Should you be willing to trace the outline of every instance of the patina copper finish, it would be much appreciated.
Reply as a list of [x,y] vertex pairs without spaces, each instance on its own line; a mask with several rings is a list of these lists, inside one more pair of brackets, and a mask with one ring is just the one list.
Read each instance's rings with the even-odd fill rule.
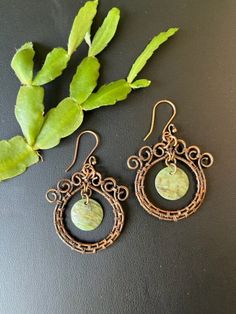
[[[209,152],[201,153],[199,148],[196,146],[191,146],[187,147],[186,143],[182,139],[178,139],[174,134],[177,130],[174,124],[171,123],[176,113],[176,109],[173,103],[167,100],[162,100],[155,104],[153,111],[151,128],[144,140],[151,134],[154,127],[154,120],[156,107],[162,103],[167,103],[173,108],[173,114],[163,130],[162,137],[162,141],[151,147],[149,146],[144,146],[139,150],[138,155],[130,156],[127,162],[129,169],[137,169],[137,172],[135,180],[135,193],[140,204],[148,213],[160,219],[170,221],[175,221],[186,218],[197,211],[203,202],[206,192],[206,179],[202,168],[209,168],[213,163],[213,157]],[[158,163],[164,161],[167,166],[172,165],[175,170],[177,162],[181,162],[188,167],[195,177],[196,181],[196,192],[191,202],[186,206],[178,210],[169,210],[163,209],[151,202],[148,198],[145,192],[145,179],[149,170]]]
[[[70,179],[63,179],[59,181],[55,189],[49,189],[45,196],[50,203],[56,203],[54,214],[54,224],[58,235],[62,241],[74,250],[80,253],[95,253],[109,247],[119,236],[122,230],[124,223],[124,212],[120,203],[122,201],[127,199],[129,192],[127,187],[117,185],[117,184],[114,178],[110,177],[103,179],[100,173],[95,170],[96,158],[90,154],[93,153],[99,142],[97,134],[89,130],[81,133],[77,139],[74,158],[71,165],[67,168],[67,172],[75,163],[78,149],[79,140],[81,136],[86,133],[93,134],[96,139],[96,144],[85,161],[81,170],[82,171],[75,172]],[[64,212],[68,202],[76,193],[80,193],[87,203],[93,192],[101,194],[109,203],[113,209],[114,219],[114,224],[112,230],[103,240],[93,243],[86,243],[76,240],[67,230],[64,221]]]

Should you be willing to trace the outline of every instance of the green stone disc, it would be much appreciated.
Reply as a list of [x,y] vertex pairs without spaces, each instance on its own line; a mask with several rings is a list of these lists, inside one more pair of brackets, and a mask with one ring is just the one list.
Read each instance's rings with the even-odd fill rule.
[[171,167],[165,167],[158,173],[155,179],[155,186],[158,193],[164,198],[170,200],[177,200],[183,197],[187,192],[189,188],[189,181],[188,177],[185,172],[181,169],[177,167],[175,173],[173,173],[173,168]]
[[73,206],[71,210],[71,217],[72,221],[77,228],[84,231],[90,231],[96,229],[101,223],[103,219],[103,210],[100,204],[96,201],[90,198],[88,204],[85,204],[85,199],[80,199],[80,200],[76,202]]

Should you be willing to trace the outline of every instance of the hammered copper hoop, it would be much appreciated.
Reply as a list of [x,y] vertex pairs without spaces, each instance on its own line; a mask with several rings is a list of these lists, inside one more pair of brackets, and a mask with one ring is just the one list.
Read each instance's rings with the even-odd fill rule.
[[[129,169],[138,169],[135,180],[135,193],[140,204],[148,213],[162,220],[175,221],[186,218],[195,212],[202,205],[206,192],[206,181],[203,169],[209,167],[213,164],[213,156],[209,153],[205,153],[201,154],[200,149],[196,146],[191,146],[187,147],[185,141],[176,138],[174,134],[177,130],[175,126],[171,123],[176,112],[174,104],[169,101],[163,100],[155,105],[153,112],[151,128],[146,138],[151,134],[154,124],[154,120],[155,108],[161,103],[167,103],[171,105],[174,110],[172,116],[163,130],[162,141],[154,145],[153,147],[145,146],[140,149],[138,155],[130,156],[127,162]],[[196,180],[196,192],[191,202],[186,206],[178,210],[165,210],[153,204],[148,198],[145,192],[145,179],[149,170],[158,163],[166,160],[169,162],[175,161],[180,161],[188,167],[194,175]]]
[[[74,173],[70,179],[63,179],[58,182],[56,189],[49,189],[45,196],[50,203],[56,203],[54,214],[54,223],[56,231],[61,240],[72,249],[80,253],[95,253],[108,247],[118,238],[122,230],[124,223],[124,213],[120,202],[125,200],[128,196],[129,192],[127,187],[117,185],[117,184],[114,178],[110,177],[103,179],[100,173],[95,170],[94,166],[96,163],[96,158],[90,154],[95,150],[93,148],[86,160],[81,171]],[[103,196],[109,203],[113,209],[114,219],[113,227],[110,233],[104,239],[94,243],[86,243],[79,241],[72,236],[67,230],[64,223],[64,213],[68,202],[76,193],[86,191],[86,195],[91,196],[93,192],[96,192]],[[79,140],[77,140],[75,153],[77,153]],[[75,157],[71,165],[67,169],[71,168],[75,162]],[[86,133],[95,133],[91,131],[85,132]],[[98,144],[98,137],[97,139],[96,144]]]

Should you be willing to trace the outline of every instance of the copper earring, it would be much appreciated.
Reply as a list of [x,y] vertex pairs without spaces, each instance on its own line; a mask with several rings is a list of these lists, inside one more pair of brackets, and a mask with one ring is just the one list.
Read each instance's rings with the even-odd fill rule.
[[[154,128],[156,108],[163,103],[169,104],[172,108],[173,112],[171,117],[165,126],[162,132],[162,140],[153,146],[144,146],[139,150],[138,155],[130,156],[127,162],[129,169],[137,169],[135,181],[135,194],[141,206],[150,214],[162,220],[175,221],[185,218],[196,212],[203,202],[206,192],[206,179],[202,168],[209,168],[213,163],[213,156],[209,153],[201,153],[197,146],[191,146],[187,147],[186,143],[182,139],[178,139],[174,134],[177,130],[175,126],[172,122],[176,114],[176,108],[174,104],[168,100],[161,100],[154,105],[152,115],[151,128],[144,140],[148,139]],[[182,198],[187,192],[189,188],[189,180],[184,170],[176,166],[182,163],[190,169],[195,178],[196,184],[196,192],[191,202],[186,206],[177,210],[167,210],[153,204],[148,198],[145,191],[145,179],[149,170],[160,162],[164,162],[166,167],[159,171],[155,179],[155,186],[159,196],[172,201]]]
[[[81,170],[74,173],[70,179],[63,179],[58,182],[56,189],[49,189],[46,194],[46,199],[51,203],[56,203],[54,214],[54,224],[58,235],[61,239],[66,244],[72,249],[80,253],[95,253],[108,247],[118,238],[122,230],[124,222],[124,213],[120,202],[127,199],[129,192],[127,187],[117,185],[117,184],[114,178],[110,177],[103,179],[100,173],[96,171],[94,167],[97,162],[95,156],[92,155],[99,143],[98,135],[94,132],[89,130],[86,130],[77,137],[73,161],[66,170],[66,172],[70,170],[76,161],[78,153],[79,142],[82,135],[87,134],[93,135],[96,141],[95,145],[84,162]],[[101,205],[91,197],[94,192],[99,194],[106,199],[112,208],[114,216],[114,224],[111,232],[102,240],[95,243],[85,243],[77,240],[67,231],[64,220],[64,214],[68,202],[77,192],[81,195],[80,200],[75,203],[71,209],[71,218],[76,227],[84,231],[88,231],[96,229],[102,221],[103,215],[103,211]]]

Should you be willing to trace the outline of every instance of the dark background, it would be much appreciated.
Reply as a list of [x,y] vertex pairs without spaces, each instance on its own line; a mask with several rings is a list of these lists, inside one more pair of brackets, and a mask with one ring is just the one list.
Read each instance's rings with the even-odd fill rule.
[[[101,144],[96,152],[100,162],[98,169],[105,175],[114,176],[121,183],[133,187],[134,173],[126,168],[126,159],[143,145],[142,139],[149,126],[152,106],[158,99],[167,98],[176,102],[178,135],[192,145],[199,145],[202,150],[211,152],[215,158],[214,166],[206,170],[208,192],[204,203],[197,213],[188,219],[175,223],[162,222],[150,216],[139,206],[132,189],[130,198],[124,205],[126,216],[126,226],[121,236],[110,248],[95,255],[83,256],[70,250],[56,235],[53,224],[53,207],[45,201],[44,194],[49,187],[53,187],[64,174],[65,167],[71,161],[75,140],[80,131],[62,141],[61,145],[43,153],[45,161],[29,168],[24,174],[1,184],[0,193],[0,246],[1,277],[0,282],[0,314],[74,314],[144,314],[201,314],[232,314],[236,312],[236,295],[235,241],[236,237],[235,158],[235,140],[236,122],[235,95],[236,69],[235,65],[236,7],[234,0],[158,0],[114,1],[102,0],[93,30],[99,25],[109,8],[116,5],[122,10],[122,16],[118,32],[112,43],[99,57],[102,67],[100,84],[125,77],[131,64],[146,44],[155,34],[174,26],[180,27],[180,31],[154,55],[139,77],[153,80],[150,88],[134,92],[124,101],[112,107],[102,108],[88,113],[80,130],[91,129],[98,131],[101,137]],[[15,50],[27,41],[34,41],[37,53],[36,60],[39,67],[47,52],[53,47],[66,45],[72,21],[83,1],[41,0],[0,0],[0,123],[0,138],[5,139],[21,133],[14,116],[14,105],[19,86],[19,82],[10,67],[10,62]],[[77,65],[88,49],[83,44],[71,61],[63,76],[47,86],[45,104],[47,109],[55,105],[68,94],[68,86]],[[147,143],[151,145],[156,142],[169,113],[165,106],[158,111],[158,127]],[[93,232],[92,236],[95,240],[112,227],[112,215],[106,214],[105,227]],[[92,142],[88,138],[83,140],[79,166]]]

